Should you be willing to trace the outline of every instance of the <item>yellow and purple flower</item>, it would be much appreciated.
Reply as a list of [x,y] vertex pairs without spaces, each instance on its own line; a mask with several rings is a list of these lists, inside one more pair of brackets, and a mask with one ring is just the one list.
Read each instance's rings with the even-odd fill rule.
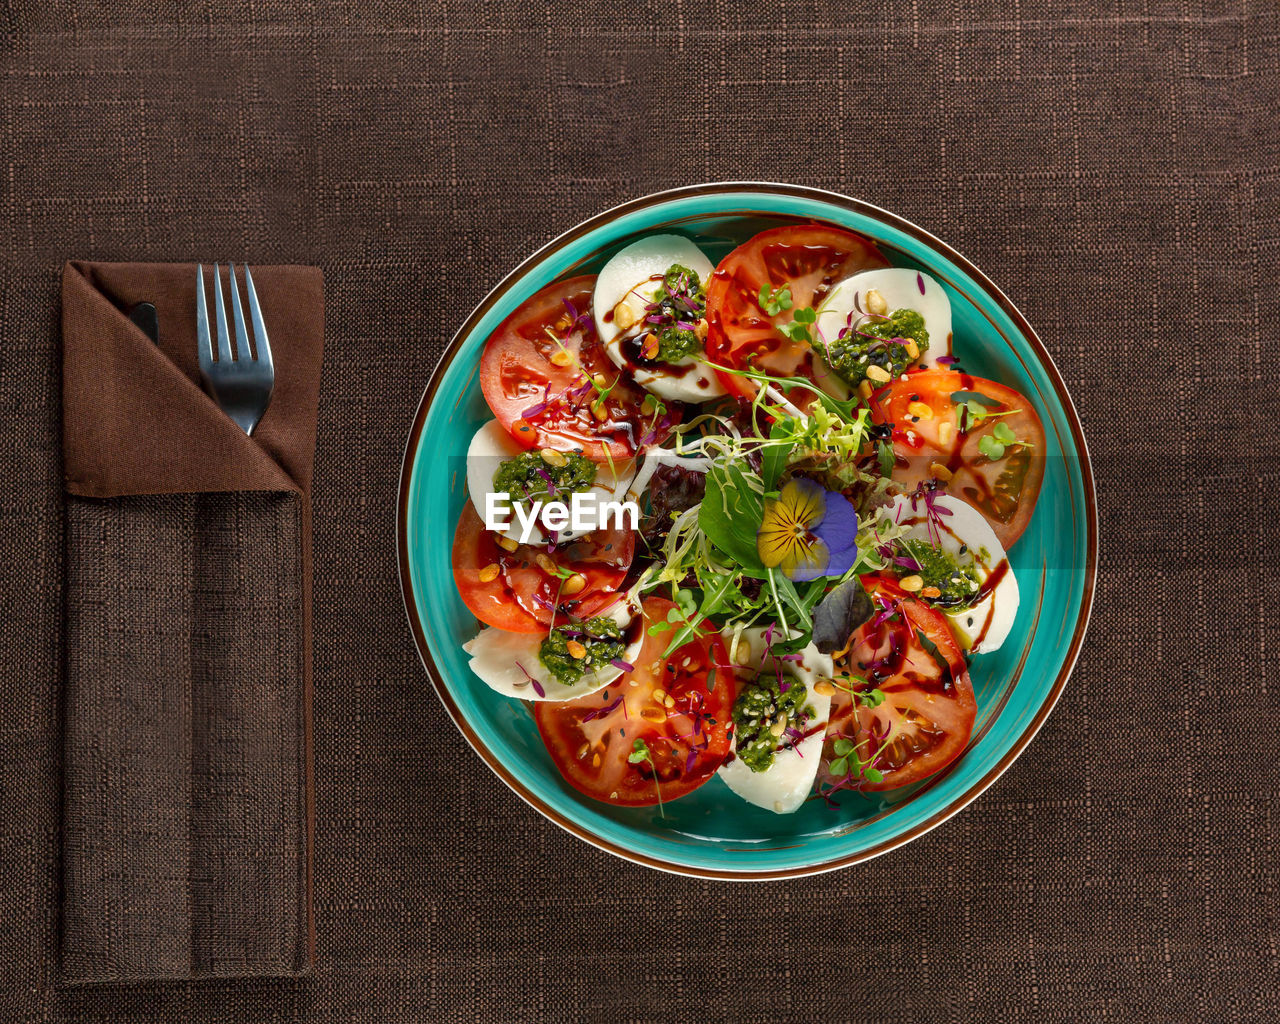
[[828,491],[808,478],[794,478],[783,486],[778,498],[765,500],[762,524],[757,534],[757,549],[764,566],[778,568],[791,580],[801,582],[824,576],[841,576],[853,566],[858,556],[857,543],[858,517],[851,503],[841,493]]

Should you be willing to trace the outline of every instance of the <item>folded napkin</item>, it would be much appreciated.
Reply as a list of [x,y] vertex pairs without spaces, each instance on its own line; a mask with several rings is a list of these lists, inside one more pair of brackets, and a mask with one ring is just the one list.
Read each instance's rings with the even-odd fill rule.
[[[252,439],[243,434],[200,388],[196,354],[194,265],[71,263],[63,275],[63,442],[66,498],[65,701],[62,974],[64,983],[299,974],[312,960],[311,587],[310,496],[323,335],[323,276],[313,267],[254,267],[254,278],[275,359],[274,397]],[[160,341],[156,346],[125,314],[141,300],[157,307]]]

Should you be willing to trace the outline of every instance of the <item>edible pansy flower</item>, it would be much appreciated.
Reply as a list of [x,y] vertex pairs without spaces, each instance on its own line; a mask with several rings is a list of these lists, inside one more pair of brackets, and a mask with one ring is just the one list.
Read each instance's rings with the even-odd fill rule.
[[757,549],[764,566],[779,569],[791,580],[801,582],[824,576],[840,576],[850,569],[858,557],[857,540],[858,516],[850,503],[841,493],[828,491],[812,480],[797,477],[785,484],[776,499],[765,499],[762,524],[757,534]]

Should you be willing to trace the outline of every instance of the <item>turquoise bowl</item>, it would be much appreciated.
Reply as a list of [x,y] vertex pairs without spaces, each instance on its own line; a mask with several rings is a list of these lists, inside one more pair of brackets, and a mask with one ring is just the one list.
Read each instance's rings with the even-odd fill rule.
[[[637,199],[589,219],[533,254],[496,286],[458,330],[426,387],[408,437],[400,484],[397,531],[401,581],[408,619],[429,678],[456,725],[478,754],[514,791],[546,817],[599,848],[656,869],[728,879],[763,879],[815,873],[865,860],[919,836],[957,812],[991,785],[1035,735],[1061,694],[1083,640],[1096,577],[1097,525],[1093,480],[1081,426],[1061,378],[1031,327],[1005,296],[971,263],[932,235],[888,212],[833,193],[783,184],[719,183],[682,188]],[[868,797],[846,793],[834,808],[815,798],[793,815],[779,816],[743,803],[717,779],[664,809],[613,807],[586,799],[562,780],[540,741],[528,704],[495,695],[471,673],[460,645],[476,633],[477,623],[456,595],[450,568],[451,537],[465,497],[465,453],[473,432],[490,417],[477,380],[478,361],[488,334],[527,297],[557,277],[597,271],[614,252],[646,233],[673,232],[689,235],[715,260],[761,229],[799,220],[828,222],[872,237],[893,263],[925,270],[946,285],[953,305],[955,349],[969,372],[1010,384],[1032,400],[1047,432],[1046,477],[1030,527],[1009,554],[1024,594],[1015,629],[1000,651],[975,658],[971,670],[980,711],[967,751],[945,771],[912,787]]]

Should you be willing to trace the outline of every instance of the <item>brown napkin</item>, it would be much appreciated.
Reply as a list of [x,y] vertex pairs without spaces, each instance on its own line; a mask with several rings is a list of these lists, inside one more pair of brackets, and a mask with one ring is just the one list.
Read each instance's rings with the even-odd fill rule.
[[[71,263],[63,276],[63,439],[67,498],[65,628],[66,656],[62,972],[65,983],[221,976],[282,976],[305,972],[312,959],[311,589],[310,496],[323,335],[322,273],[307,267],[254,267],[254,278],[271,342],[277,375],[273,400],[252,439],[243,434],[201,390],[195,356],[195,265]],[[125,314],[142,300],[157,306],[160,334],[157,347]]]

